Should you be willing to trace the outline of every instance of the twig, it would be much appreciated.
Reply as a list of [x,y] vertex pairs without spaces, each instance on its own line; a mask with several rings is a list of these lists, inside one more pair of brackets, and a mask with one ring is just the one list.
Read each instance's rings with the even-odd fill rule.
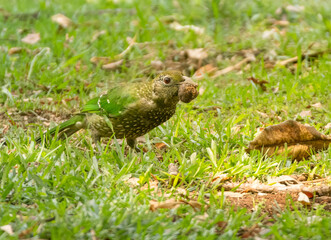
[[136,43],[136,40],[137,36],[136,34],[130,42],[129,46],[121,53],[115,56],[115,59],[122,58],[127,54]]
[[246,58],[242,60],[236,64],[223,69],[216,72],[212,77],[213,78],[215,78],[219,76],[224,75],[234,70],[237,70],[238,69],[245,64],[249,63],[250,62],[254,61],[254,58],[250,57],[246,57]]
[[[331,49],[327,49],[329,50],[321,51],[313,53],[302,54],[301,59],[302,60],[306,58],[314,58],[322,55],[326,53],[331,53]],[[291,64],[297,63],[298,61],[298,56],[291,58],[278,62],[276,65],[285,66]]]

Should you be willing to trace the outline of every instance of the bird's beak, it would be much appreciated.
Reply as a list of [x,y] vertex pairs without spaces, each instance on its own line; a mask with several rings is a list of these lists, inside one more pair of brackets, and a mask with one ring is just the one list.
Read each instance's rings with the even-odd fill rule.
[[196,88],[198,87],[198,84],[191,79],[190,77],[184,76],[183,77],[185,81],[183,83],[192,85],[193,86]]

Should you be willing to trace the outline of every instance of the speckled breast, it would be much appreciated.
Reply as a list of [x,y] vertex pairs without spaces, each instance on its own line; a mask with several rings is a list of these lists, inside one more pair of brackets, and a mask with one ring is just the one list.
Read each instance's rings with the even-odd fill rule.
[[136,111],[128,112],[122,116],[117,118],[112,118],[111,120],[115,133],[116,138],[124,138],[122,137],[131,138],[136,138],[143,135],[147,133],[156,127],[170,119],[174,114],[176,110],[176,107],[172,108],[162,108],[164,109],[159,108],[146,112],[138,114]]

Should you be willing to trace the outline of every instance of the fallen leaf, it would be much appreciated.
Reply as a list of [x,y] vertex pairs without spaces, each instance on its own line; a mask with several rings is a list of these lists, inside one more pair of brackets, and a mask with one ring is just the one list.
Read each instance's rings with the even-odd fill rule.
[[7,233],[7,234],[12,235],[14,234],[13,230],[11,225],[4,225],[0,227],[0,229]]
[[[185,201],[187,200],[176,200],[173,198],[171,199],[169,199],[163,202],[158,202],[154,200],[151,200],[150,203],[150,210],[152,211],[156,211],[156,210],[161,208],[166,209],[173,209],[177,208],[181,205],[189,205],[195,210],[199,210],[201,209],[203,205],[197,201],[193,200]],[[205,207],[209,207],[208,205]]]
[[102,69],[107,70],[114,70],[121,67],[124,61],[122,58],[121,60],[119,60],[115,62],[110,63],[103,65],[102,64]]
[[305,7],[304,6],[296,5],[288,5],[286,8],[287,11],[292,12],[298,12],[296,13],[304,11]]
[[217,173],[213,176],[212,177],[212,182],[215,182],[217,180],[219,182],[224,182],[231,179],[230,175],[229,177],[227,173]]
[[310,199],[314,197],[314,194],[310,192],[306,191],[301,191],[306,195],[308,195],[306,196]]
[[158,180],[154,180],[150,179],[148,183],[147,183],[142,187],[139,189],[143,191],[144,190],[154,190],[154,192],[158,192],[159,188],[159,182]]
[[21,41],[28,44],[36,44],[40,39],[40,33],[33,33],[29,34],[22,39]]
[[212,65],[213,64],[208,64],[204,66],[203,66],[196,71],[193,76],[196,79],[200,79],[204,77],[204,75],[211,75],[217,71],[217,68]]
[[126,181],[125,182],[131,187],[133,187],[140,186],[140,182],[139,184],[140,179],[136,177],[131,177],[133,178],[130,178]]
[[24,52],[31,53],[30,49],[26,48],[18,47],[13,47],[9,49],[8,52],[9,55],[18,54]]
[[268,118],[270,117],[265,113],[258,111],[256,111],[260,116],[267,119]]
[[322,108],[322,104],[319,102],[317,103],[311,105],[311,106],[318,109],[321,108]]
[[274,29],[269,30],[265,30],[262,34],[262,39],[266,39],[277,38],[278,34],[277,30],[273,28]]
[[167,147],[167,145],[163,142],[159,142],[161,143],[155,143],[155,147],[160,150],[166,149]]
[[304,205],[309,205],[311,204],[309,200],[309,197],[305,194],[302,192],[300,192],[298,197],[297,201],[303,204]]
[[208,57],[208,54],[205,49],[201,48],[198,48],[194,49],[187,49],[186,52],[189,58],[197,60],[202,60]]
[[299,113],[299,116],[303,117],[301,118],[310,117],[312,115],[310,110],[306,110],[308,111],[303,111]]
[[272,24],[284,27],[290,25],[290,22],[286,20],[277,20],[272,22],[274,23]]
[[196,210],[200,210],[202,208],[202,204],[197,201],[193,200],[186,201],[182,200],[181,200],[182,202],[189,205]]
[[73,25],[73,23],[71,19],[62,14],[55,14],[57,15],[53,15],[51,18],[52,21],[60,25],[61,27],[66,28],[67,28]]
[[249,227],[245,226],[240,228],[238,231],[237,236],[239,236],[244,239],[247,238],[252,238],[260,233],[261,229],[258,225],[259,224],[254,224],[253,226]]
[[204,33],[205,29],[203,28],[192,25],[181,25],[181,24],[177,22],[173,22],[169,25],[170,27],[170,28],[175,30],[178,31],[182,31],[186,32],[191,31],[195,32],[197,34],[202,35]]
[[183,202],[174,199],[170,199],[163,202],[158,202],[154,200],[151,200],[150,203],[150,210],[152,211],[156,211],[156,210],[161,208],[166,209],[171,209],[178,208]]
[[220,221],[216,223],[217,228],[215,229],[216,233],[216,234],[220,235],[224,233],[224,231],[228,224],[226,221]]
[[247,78],[248,81],[251,81],[256,84],[260,86],[263,91],[266,91],[267,89],[265,85],[265,84],[269,83],[268,81],[264,80],[260,80],[251,76],[252,77]]
[[248,147],[245,151],[250,152],[253,150],[257,150],[261,151],[268,156],[272,156],[274,154],[281,155],[287,150],[288,155],[294,160],[298,160],[299,161],[310,156],[312,151],[318,151],[327,149],[331,142],[331,137],[322,134],[318,132],[315,128],[310,126],[306,126],[292,120],[288,120],[280,124],[270,126],[264,129],[254,140],[250,142]]

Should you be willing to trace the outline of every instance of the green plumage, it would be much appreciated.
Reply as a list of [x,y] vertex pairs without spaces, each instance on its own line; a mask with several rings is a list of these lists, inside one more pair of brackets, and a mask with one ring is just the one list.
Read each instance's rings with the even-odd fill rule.
[[[130,147],[135,148],[136,138],[145,134],[154,128],[171,118],[175,112],[176,106],[179,101],[178,91],[181,84],[189,81],[196,87],[195,83],[183,77],[181,73],[176,71],[168,71],[159,74],[152,82],[129,84],[123,87],[117,87],[109,90],[107,94],[102,95],[87,102],[81,110],[81,113],[77,114],[67,121],[54,128],[49,130],[44,134],[54,135],[58,129],[59,134],[59,138],[64,138],[69,136],[81,129],[90,129],[93,137],[95,141],[99,141],[101,137],[110,137],[115,134],[115,138],[126,138]],[[37,138],[36,141],[40,142],[42,138]]]

